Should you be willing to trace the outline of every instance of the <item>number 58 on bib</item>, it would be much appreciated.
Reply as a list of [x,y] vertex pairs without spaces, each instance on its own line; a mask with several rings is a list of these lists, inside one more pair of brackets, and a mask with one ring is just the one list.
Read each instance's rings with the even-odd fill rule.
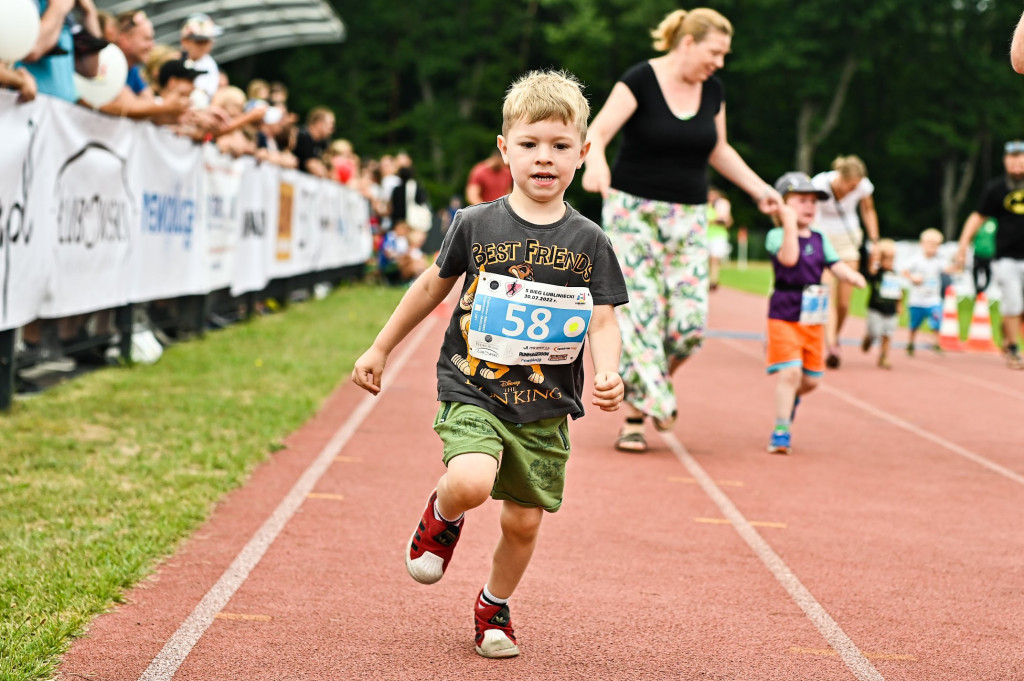
[[566,287],[522,280],[503,275],[481,273],[477,287],[468,333],[469,353],[476,358],[506,365],[533,364],[566,364],[575,361],[581,351],[593,309],[592,295],[586,287]]

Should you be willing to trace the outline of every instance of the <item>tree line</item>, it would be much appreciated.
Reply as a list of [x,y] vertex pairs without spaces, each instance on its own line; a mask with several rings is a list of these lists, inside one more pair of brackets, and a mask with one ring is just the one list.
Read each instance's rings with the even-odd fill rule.
[[[730,141],[768,182],[787,170],[822,171],[836,155],[856,154],[866,160],[884,235],[912,239],[925,227],[938,227],[949,236],[956,235],[983,182],[1001,171],[1001,143],[1024,135],[1021,107],[1024,82],[1009,66],[1008,46],[1022,6],[1005,0],[708,0],[705,4],[723,13],[735,25],[732,52],[719,76],[725,84]],[[595,115],[619,76],[633,63],[654,56],[649,31],[678,4],[664,0],[436,0],[430,3],[338,3],[349,37],[340,45],[312,46],[272,52],[226,66],[238,81],[257,76],[288,82],[292,107],[300,113],[322,103],[337,112],[337,135],[351,139],[360,155],[375,156],[400,149],[408,150],[437,207],[462,190],[470,166],[488,153],[500,128],[502,95],[513,78],[530,68],[565,68],[584,81]],[[739,223],[766,230],[768,225],[742,193],[724,182]],[[599,216],[600,200],[582,191],[577,180],[567,196],[574,205],[592,218]]]

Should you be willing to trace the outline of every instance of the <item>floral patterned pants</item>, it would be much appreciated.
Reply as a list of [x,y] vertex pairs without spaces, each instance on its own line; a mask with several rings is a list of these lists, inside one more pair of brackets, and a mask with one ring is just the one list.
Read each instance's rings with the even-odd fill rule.
[[620,371],[626,388],[625,399],[633,407],[654,418],[666,418],[676,411],[676,398],[669,372],[669,366],[688,357],[702,345],[708,310],[707,205],[677,204],[640,198],[612,189],[603,206],[602,220],[624,274],[630,302],[615,309],[622,337],[622,355]]

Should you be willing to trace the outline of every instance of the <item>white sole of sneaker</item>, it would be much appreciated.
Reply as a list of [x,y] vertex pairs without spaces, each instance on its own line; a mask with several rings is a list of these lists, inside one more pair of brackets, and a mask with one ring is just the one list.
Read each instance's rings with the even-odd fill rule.
[[415,537],[416,531],[415,529],[405,549],[405,563],[409,574],[416,581],[423,584],[433,584],[441,580],[444,574],[443,559],[427,551],[417,559],[411,559],[410,554]]
[[776,447],[768,446],[767,450],[769,454],[788,455],[790,452],[790,448],[786,447]]
[[518,656],[520,652],[518,646],[508,638],[504,632],[498,629],[492,629],[485,631],[482,644],[475,647],[475,651],[480,655],[487,658],[496,659],[512,657]]

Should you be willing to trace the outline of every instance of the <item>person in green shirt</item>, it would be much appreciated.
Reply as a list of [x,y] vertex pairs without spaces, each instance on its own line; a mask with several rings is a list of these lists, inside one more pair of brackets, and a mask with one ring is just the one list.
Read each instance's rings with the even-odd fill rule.
[[982,224],[972,241],[973,253],[973,263],[972,272],[975,289],[977,293],[985,292],[991,281],[991,264],[995,254],[996,234],[998,223],[995,218],[989,217]]

